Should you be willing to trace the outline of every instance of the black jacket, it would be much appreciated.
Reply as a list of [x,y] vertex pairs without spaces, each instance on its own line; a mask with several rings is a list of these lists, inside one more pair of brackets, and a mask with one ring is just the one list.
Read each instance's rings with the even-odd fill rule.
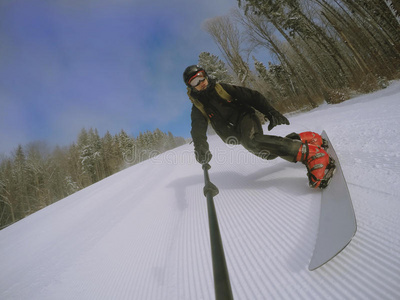
[[271,120],[271,114],[279,114],[268,102],[262,94],[248,88],[236,86],[228,84],[220,83],[224,90],[232,97],[231,103],[220,97],[215,88],[215,81],[210,79],[208,89],[199,92],[192,89],[190,96],[201,102],[208,116],[208,120],[194,104],[191,113],[191,133],[194,144],[195,150],[208,150],[208,146],[206,133],[209,119],[211,125],[215,131],[221,138],[224,141],[233,136],[240,139],[237,127],[242,117],[246,114],[255,113],[254,109],[258,110]]

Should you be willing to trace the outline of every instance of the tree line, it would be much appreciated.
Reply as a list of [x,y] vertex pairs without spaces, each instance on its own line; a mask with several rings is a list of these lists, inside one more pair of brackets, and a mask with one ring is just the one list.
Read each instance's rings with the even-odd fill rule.
[[166,151],[187,143],[183,137],[174,137],[171,132],[165,133],[157,129],[152,132],[148,131],[141,133],[135,138],[130,136],[123,130],[117,134],[112,135],[108,132],[101,138],[96,129],[82,129],[76,141],[69,146],[62,148],[57,146],[51,152],[44,142],[35,142],[23,147],[20,144],[11,156],[3,158],[0,162],[0,229],[19,220],[36,211],[111,175],[129,166],[140,162]]
[[[226,15],[204,21],[204,29],[209,33],[220,49],[227,63],[232,82],[257,89],[269,99],[276,108],[284,112],[313,108],[325,101],[329,103],[336,103],[346,100],[356,93],[364,93],[386,87],[389,80],[400,78],[400,6],[397,1],[388,0],[238,0],[238,8]],[[270,60],[266,66],[262,59]],[[204,61],[204,55],[198,61]],[[258,61],[254,54],[258,54]]]

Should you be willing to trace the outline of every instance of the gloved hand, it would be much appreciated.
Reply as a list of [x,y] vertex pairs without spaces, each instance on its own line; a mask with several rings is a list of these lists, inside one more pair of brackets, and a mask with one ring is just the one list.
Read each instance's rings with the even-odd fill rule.
[[208,148],[204,147],[198,147],[198,149],[195,149],[195,155],[197,162],[201,163],[199,164],[204,164],[209,163],[212,157],[212,155]]
[[277,111],[270,111],[269,113],[265,115],[268,120],[269,120],[269,124],[268,129],[269,131],[273,129],[275,126],[283,124],[289,125],[290,123],[288,119],[280,113]]

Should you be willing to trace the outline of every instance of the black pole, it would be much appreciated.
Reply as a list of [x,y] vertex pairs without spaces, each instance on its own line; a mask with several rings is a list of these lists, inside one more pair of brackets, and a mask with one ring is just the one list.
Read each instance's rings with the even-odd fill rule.
[[207,199],[207,203],[209,224],[211,247],[214,280],[215,294],[216,300],[233,299],[229,276],[225,258],[221,236],[215,207],[213,197],[217,195],[219,192],[218,188],[210,181],[208,171],[212,167],[207,163],[202,165],[204,172],[205,185],[203,191]]

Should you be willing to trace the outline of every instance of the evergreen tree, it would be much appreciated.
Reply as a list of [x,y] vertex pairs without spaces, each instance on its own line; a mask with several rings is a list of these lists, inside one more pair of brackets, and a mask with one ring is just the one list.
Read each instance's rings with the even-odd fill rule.
[[13,168],[11,159],[6,158],[2,160],[0,164],[0,215],[1,213],[0,222],[0,229],[9,224],[14,223],[17,219],[15,212],[17,204],[13,194],[12,187],[12,178]]
[[233,80],[228,71],[225,65],[225,63],[216,56],[207,52],[204,52],[200,53],[198,62],[199,66],[200,66],[205,69],[208,75],[212,78],[217,80],[217,82],[232,83],[233,83]]
[[118,160],[118,156],[115,152],[115,146],[112,135],[111,135],[109,131],[108,130],[102,139],[101,140],[103,152],[102,150],[102,163],[104,167],[104,176],[106,177],[111,175],[117,170],[118,170],[120,164],[120,160]]
[[123,159],[126,164],[133,164],[137,162],[137,150],[134,144],[134,142],[132,138],[128,136],[128,134],[123,130],[122,129],[118,135],[118,142],[119,148],[122,154]]
[[177,142],[173,135],[170,131],[168,131],[166,146],[165,150],[169,150],[174,148],[178,146]]
[[90,129],[89,132],[89,141],[91,148],[92,153],[91,158],[94,170],[93,178],[94,182],[96,182],[104,178],[104,167],[102,158],[103,154],[103,152],[101,140],[99,135],[97,129]]
[[27,177],[26,179],[29,198],[28,202],[29,201],[33,210],[37,210],[47,205],[47,196],[45,192],[46,170],[45,159],[43,151],[41,148],[44,148],[38,143],[32,143],[28,145],[27,154]]
[[21,145],[19,145],[15,153],[14,158],[13,164],[12,187],[15,194],[15,198],[18,202],[17,208],[16,212],[20,218],[25,216],[30,213],[31,209],[30,210],[30,205],[28,197],[27,184],[26,177],[27,179],[27,169],[26,158],[23,149]]

